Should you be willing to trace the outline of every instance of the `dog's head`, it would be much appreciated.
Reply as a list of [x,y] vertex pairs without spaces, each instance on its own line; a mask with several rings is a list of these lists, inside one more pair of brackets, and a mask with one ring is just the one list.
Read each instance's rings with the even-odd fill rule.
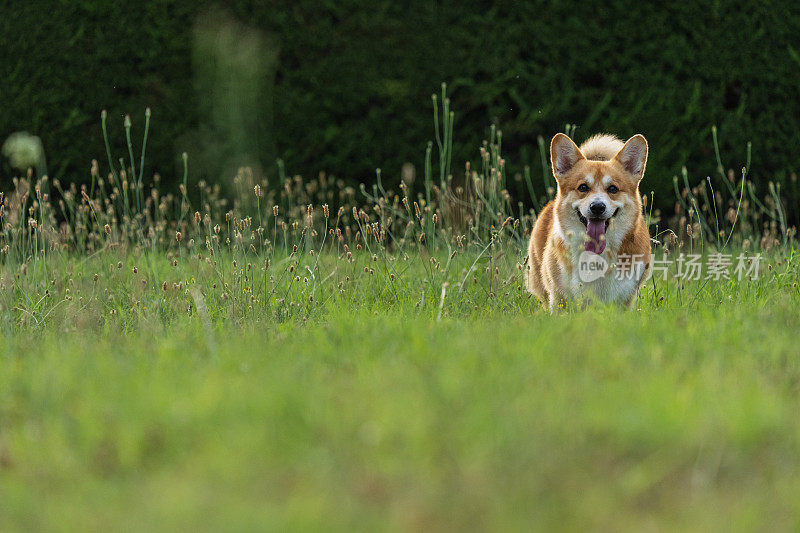
[[558,185],[556,204],[559,223],[564,234],[573,237],[573,242],[583,241],[585,250],[601,255],[608,243],[615,252],[627,233],[631,230],[641,209],[641,203],[638,186],[644,174],[648,151],[648,144],[642,135],[635,135],[624,143],[612,137],[606,137],[605,153],[593,153],[587,158],[576,144],[566,135],[559,133],[552,140],[550,149],[553,172]]

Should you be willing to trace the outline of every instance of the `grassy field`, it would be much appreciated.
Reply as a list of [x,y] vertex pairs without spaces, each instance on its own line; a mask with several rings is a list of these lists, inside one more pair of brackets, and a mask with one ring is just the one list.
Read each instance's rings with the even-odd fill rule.
[[[796,258],[772,254],[757,281],[650,282],[634,311],[597,307],[550,315],[519,288],[523,277],[511,261],[498,260],[497,277],[482,271],[466,276],[474,256],[458,257],[436,277],[420,257],[375,259],[364,250],[352,257],[298,254],[243,280],[248,269],[228,258],[218,270],[197,258],[150,260],[151,270],[135,266],[147,261],[134,253],[122,267],[113,263],[119,254],[110,250],[83,259],[49,259],[50,270],[3,275],[1,299],[5,321],[0,370],[0,530],[220,529],[529,529],[795,529],[800,523],[800,424],[798,417],[800,303]],[[318,285],[289,277],[311,258],[328,280]],[[150,272],[161,274],[169,287],[152,281]],[[51,293],[36,307],[37,289]],[[24,307],[23,287],[32,304]]]
[[[0,200],[0,531],[59,530],[528,530],[795,530],[800,528],[800,291],[794,227],[788,227],[778,186],[762,197],[747,172],[721,171],[711,179],[675,178],[675,211],[663,213],[644,197],[655,258],[672,263],[667,276],[653,275],[631,311],[597,305],[549,314],[523,287],[526,241],[538,210],[554,193],[546,160],[538,184],[530,171],[509,177],[500,151],[501,133],[492,128],[477,165],[467,165],[461,178],[451,176],[452,116],[444,108],[435,146],[431,142],[419,182],[405,176],[398,190],[385,189],[379,170],[372,185],[356,190],[323,173],[311,181],[279,171],[278,184],[244,167],[226,188],[188,181],[188,165],[178,191],[160,191],[158,180],[143,184],[144,147],[138,160],[129,141],[129,159],[102,171],[95,160],[83,185],[33,176],[15,178]],[[684,259],[696,254],[705,267],[722,253],[731,261],[726,276],[683,276]],[[507,187],[512,181],[530,194],[525,203],[513,201]]]

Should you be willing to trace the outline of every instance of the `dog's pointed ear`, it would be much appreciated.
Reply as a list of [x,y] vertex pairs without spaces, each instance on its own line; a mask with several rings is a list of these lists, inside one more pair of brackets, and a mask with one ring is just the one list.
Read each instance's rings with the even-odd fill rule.
[[579,161],[586,159],[576,144],[566,135],[562,133],[558,133],[552,139],[550,148],[551,162],[552,167],[555,178],[559,180],[565,176]]
[[628,172],[638,179],[642,179],[645,169],[648,153],[648,145],[644,135],[638,134],[630,138],[619,152],[615,155],[614,160],[618,161],[623,167]]

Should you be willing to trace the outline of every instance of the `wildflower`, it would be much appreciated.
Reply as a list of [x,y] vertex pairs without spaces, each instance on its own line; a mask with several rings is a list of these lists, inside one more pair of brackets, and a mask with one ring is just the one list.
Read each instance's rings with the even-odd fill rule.
[[37,168],[42,175],[45,171],[45,159],[43,146],[40,138],[25,132],[18,132],[10,135],[4,143],[2,148],[3,152],[9,159],[12,166],[19,169],[24,169]]
[[110,234],[111,232],[111,228],[109,224],[105,224],[104,229],[104,230],[106,234]]
[[181,242],[183,237],[181,232],[179,231],[177,232],[176,233],[176,238],[177,242]]

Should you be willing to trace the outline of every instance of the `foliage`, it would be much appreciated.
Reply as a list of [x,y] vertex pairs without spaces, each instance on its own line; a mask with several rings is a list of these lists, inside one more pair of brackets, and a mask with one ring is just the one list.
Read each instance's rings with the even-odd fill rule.
[[[215,52],[206,49],[196,32],[207,27],[204,3],[148,1],[136,6],[84,0],[76,2],[28,2],[15,5],[13,14],[0,21],[3,42],[0,75],[5,87],[0,136],[24,129],[43,138],[52,177],[85,176],[86,154],[101,155],[102,141],[96,122],[100,102],[113,103],[108,113],[115,128],[125,111],[150,106],[159,120],[149,161],[173,186],[183,150],[198,164],[193,175],[214,182],[233,173],[221,162],[237,151],[229,142],[239,142],[241,154],[261,146],[255,165],[274,173],[273,156],[281,153],[289,170],[311,177],[323,170],[353,185],[370,180],[374,167],[382,166],[386,183],[397,186],[403,162],[413,162],[421,173],[421,139],[431,138],[427,112],[420,104],[428,100],[432,82],[447,80],[459,106],[455,162],[469,160],[491,123],[504,132],[511,174],[521,173],[526,164],[538,173],[538,136],[547,139],[567,123],[577,124],[578,141],[599,130],[626,136],[641,131],[652,145],[645,190],[655,190],[658,207],[671,205],[672,175],[679,175],[683,164],[696,172],[697,182],[716,171],[709,125],[716,124],[721,132],[721,153],[737,171],[744,163],[746,143],[752,141],[756,165],[750,170],[762,195],[768,180],[783,182],[791,220],[796,221],[797,185],[789,176],[798,169],[794,149],[800,142],[799,123],[788,118],[800,116],[800,52],[792,41],[800,26],[794,3],[742,1],[657,4],[627,1],[568,3],[528,2],[483,3],[379,2],[366,7],[359,2],[225,2],[228,13],[214,18],[243,32],[242,51],[262,50],[264,64],[258,67],[259,82],[250,70],[229,70],[235,61],[217,66],[229,76],[214,75]],[[235,101],[261,102],[241,117]],[[218,52],[235,57],[235,47]],[[268,58],[277,53],[279,62],[273,66]],[[227,89],[219,80],[233,80]],[[248,132],[239,139],[237,127]]]

